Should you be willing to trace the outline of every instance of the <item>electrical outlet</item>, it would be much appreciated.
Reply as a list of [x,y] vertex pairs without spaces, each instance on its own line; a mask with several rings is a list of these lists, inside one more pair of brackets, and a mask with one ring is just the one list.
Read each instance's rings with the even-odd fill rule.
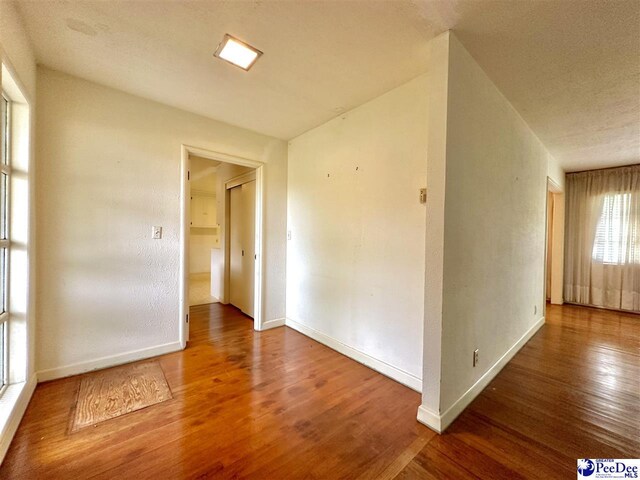
[[476,367],[479,361],[479,350],[477,349],[475,349],[473,353],[473,367]]
[[153,226],[152,229],[152,238],[155,239],[161,239],[162,237],[162,227],[160,226]]

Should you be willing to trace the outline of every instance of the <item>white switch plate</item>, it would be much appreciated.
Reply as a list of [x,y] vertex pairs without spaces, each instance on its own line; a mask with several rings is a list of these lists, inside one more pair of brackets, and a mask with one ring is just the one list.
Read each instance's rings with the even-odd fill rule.
[[153,226],[152,229],[152,238],[155,239],[161,239],[162,237],[162,227],[160,226]]

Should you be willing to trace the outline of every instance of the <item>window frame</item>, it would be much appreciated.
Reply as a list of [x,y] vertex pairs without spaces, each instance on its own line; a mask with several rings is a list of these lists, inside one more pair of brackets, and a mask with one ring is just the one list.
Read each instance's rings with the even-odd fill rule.
[[3,144],[2,155],[0,159],[0,178],[4,178],[6,182],[3,194],[5,198],[0,204],[1,208],[0,215],[4,217],[4,231],[0,231],[0,270],[2,274],[0,278],[0,342],[2,342],[2,354],[0,374],[0,397],[9,385],[9,349],[10,345],[9,338],[10,329],[9,324],[10,317],[9,298],[9,271],[11,242],[10,229],[10,202],[11,196],[10,192],[11,178],[11,134],[12,102],[9,96],[2,89],[1,96],[3,117],[0,121],[0,140]]

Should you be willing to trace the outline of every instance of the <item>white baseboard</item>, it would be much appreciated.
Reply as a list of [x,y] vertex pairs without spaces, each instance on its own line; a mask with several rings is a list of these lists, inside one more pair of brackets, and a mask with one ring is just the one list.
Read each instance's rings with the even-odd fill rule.
[[442,433],[442,426],[441,422],[442,418],[438,413],[434,412],[423,405],[420,405],[418,408],[417,420],[422,423],[438,433]]
[[262,326],[259,331],[263,331],[283,326],[285,325],[285,318],[278,318],[280,319],[275,319],[264,322]]
[[419,421],[438,433],[442,433],[482,391],[497,375],[502,369],[528,341],[545,323],[545,318],[542,317],[531,327],[525,332],[523,336],[498,359],[458,400],[441,415],[434,412],[422,405],[419,407],[417,417]]
[[319,331],[286,317],[286,326],[292,328],[305,335],[374,370],[416,391],[422,393],[422,379],[419,378],[407,372],[375,358],[350,346],[343,343]]
[[[7,452],[36,387],[37,383],[37,375],[33,374],[27,382],[17,385],[10,385],[3,394],[2,403],[3,411],[6,406],[7,417],[3,419],[3,424],[0,433],[0,464],[1,464]],[[15,390],[11,391],[12,387]]]
[[89,361],[40,371],[37,373],[39,382],[47,381],[111,367],[157,356],[177,351],[184,349],[179,341],[165,344],[110,356],[104,357]]

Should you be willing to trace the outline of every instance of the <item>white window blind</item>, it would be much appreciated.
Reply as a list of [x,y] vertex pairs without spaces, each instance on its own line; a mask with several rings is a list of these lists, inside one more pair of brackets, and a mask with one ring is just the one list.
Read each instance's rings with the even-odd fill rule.
[[640,219],[632,218],[632,193],[621,193],[619,194],[609,194],[604,197],[602,212],[598,221],[592,255],[593,259],[602,263],[619,265],[635,263],[640,265],[640,250],[639,246],[640,236]]

